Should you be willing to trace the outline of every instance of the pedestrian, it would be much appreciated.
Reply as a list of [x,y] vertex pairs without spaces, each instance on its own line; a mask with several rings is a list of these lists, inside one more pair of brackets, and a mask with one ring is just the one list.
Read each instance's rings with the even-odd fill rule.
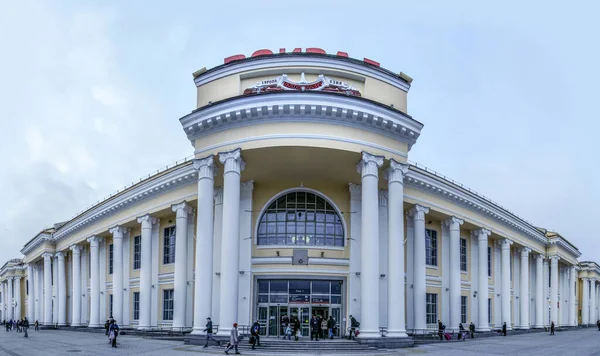
[[332,339],[334,338],[333,334],[334,335],[333,331],[335,327],[335,323],[336,323],[332,316],[329,316],[329,318],[327,322],[327,326],[329,334],[328,335],[330,339]]
[[108,336],[109,334],[110,321],[111,320],[107,319],[104,325],[105,331],[105,335]]
[[230,354],[227,352],[233,348],[235,348],[235,354],[241,354],[238,350],[238,344],[239,340],[238,333],[238,328],[237,330],[238,324],[234,323],[230,333],[230,342],[228,346],[225,351],[226,354]]
[[507,333],[507,326],[505,321],[502,326],[502,332],[505,337]]
[[555,329],[555,325],[553,321],[552,320],[550,327],[550,335],[554,335]]
[[22,324],[24,331],[24,337],[26,338],[28,337],[28,333],[29,323],[28,319],[25,317],[23,321],[23,326]]
[[600,331],[600,320],[598,320],[596,324],[598,328],[598,331]]
[[353,336],[355,339],[356,335],[356,329],[360,327],[360,322],[359,322],[351,315],[349,316],[350,320],[350,331],[349,338],[347,339],[351,340]]
[[112,345],[111,346],[115,348],[117,347],[116,341],[119,334],[119,327],[116,320],[112,319],[109,328],[109,341],[110,339]]
[[471,322],[469,326],[470,336],[472,338],[474,338],[475,326],[473,322]]
[[461,339],[464,341],[466,339],[465,334],[465,329],[461,322],[460,324],[459,322],[459,327],[458,340],[462,340]]
[[260,343],[260,325],[258,320],[257,319],[251,327],[251,335],[253,339],[252,342],[252,349],[256,349],[255,348],[256,345],[261,346]]
[[321,333],[320,334],[321,338],[324,339],[328,338],[328,321],[326,318],[322,318],[321,320],[320,318],[320,329]]
[[311,342],[315,337],[316,341],[319,341],[319,325],[318,320],[314,314],[313,314],[310,321],[311,335]]
[[438,319],[438,335],[441,341],[443,341],[443,331],[444,329],[443,324],[440,319],[439,321]]
[[301,331],[300,328],[300,322],[298,318],[294,318],[294,324],[293,332],[295,337],[295,341],[298,341]]
[[34,324],[35,328],[35,331],[39,331],[39,323],[37,319]]
[[291,326],[288,323],[285,327],[285,329],[283,339],[285,340],[286,336],[288,340],[291,340],[292,330]]
[[206,333],[206,342],[204,346],[204,348],[208,347],[208,344],[209,340],[213,340],[214,341],[220,346],[220,342],[213,337],[213,324],[210,317],[207,317],[207,322],[205,326],[206,327],[204,330]]

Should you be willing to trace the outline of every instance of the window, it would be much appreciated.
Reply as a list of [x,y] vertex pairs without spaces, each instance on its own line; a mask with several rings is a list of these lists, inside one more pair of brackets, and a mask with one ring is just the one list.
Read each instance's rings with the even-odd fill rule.
[[552,277],[551,279],[552,273],[552,269],[550,265],[548,267],[548,278],[549,282],[548,287],[551,288],[552,286]]
[[109,274],[113,274],[113,244],[110,244],[109,247]]
[[461,296],[461,323],[466,323],[467,321],[467,296]]
[[491,248],[492,247],[488,246],[488,252],[488,259],[487,263],[488,267],[488,276],[491,277],[492,275],[492,269],[491,258],[492,260],[491,253]]
[[492,299],[490,298],[488,298],[488,323],[491,324],[492,316]]
[[91,279],[91,248],[87,255],[88,275],[88,279]]
[[139,320],[139,306],[140,296],[140,292],[134,292],[133,295],[133,320]]
[[174,291],[175,290],[172,289],[168,290],[163,290],[163,320],[173,320],[173,301]]
[[175,230],[175,226],[171,226],[173,227],[168,227],[164,229],[164,245],[163,254],[164,252],[163,260],[163,264],[169,264],[175,262],[175,236],[176,232]]
[[324,198],[311,192],[291,192],[277,198],[268,206],[259,223],[257,241],[258,245],[294,245],[333,246],[344,247],[344,229],[340,216],[335,208]]
[[134,240],[134,244],[133,269],[135,270],[140,269],[141,265],[141,236],[135,236]]
[[436,324],[438,319],[437,316],[437,294],[433,294],[427,293],[426,296],[426,310],[427,324]]
[[112,319],[113,316],[113,296],[111,293],[109,296],[109,314]]
[[512,282],[513,278],[513,266],[514,258],[511,262],[511,258],[509,254],[509,258],[510,274],[510,279]]
[[577,293],[577,282],[574,283],[575,290],[575,294],[574,294],[576,297]]
[[460,267],[461,271],[467,271],[467,240],[461,237],[460,242]]
[[29,295],[29,280],[27,280],[26,283],[26,295]]
[[437,266],[437,231],[426,229],[426,265]]

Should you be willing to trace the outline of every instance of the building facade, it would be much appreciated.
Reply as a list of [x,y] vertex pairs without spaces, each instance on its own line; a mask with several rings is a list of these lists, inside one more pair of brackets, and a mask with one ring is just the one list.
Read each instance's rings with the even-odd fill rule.
[[218,326],[218,333],[228,335],[234,321],[245,326],[258,319],[266,336],[280,336],[284,316],[300,318],[303,333],[307,336],[309,315],[333,316],[343,334],[350,314],[360,320],[361,337],[378,338],[385,327],[388,338],[431,331],[441,319],[451,330],[473,321],[479,331],[500,327],[505,321],[509,328],[542,328],[552,321],[563,326],[594,323],[598,316],[600,268],[593,262],[578,263],[579,250],[560,235],[535,226],[488,199],[431,170],[407,161],[424,125],[407,114],[407,97],[412,78],[383,69],[376,61],[351,59],[344,51],[331,56],[314,47],[303,52],[277,53],[262,49],[249,58],[239,55],[226,58],[223,65],[194,73],[197,95],[197,108],[179,120],[193,148],[194,159],[178,163],[106,199],[73,218],[40,232],[21,249],[24,258],[10,261],[0,270],[2,320],[24,316],[44,324],[100,327],[112,315],[122,326],[143,329],[166,327],[200,334],[209,315]]

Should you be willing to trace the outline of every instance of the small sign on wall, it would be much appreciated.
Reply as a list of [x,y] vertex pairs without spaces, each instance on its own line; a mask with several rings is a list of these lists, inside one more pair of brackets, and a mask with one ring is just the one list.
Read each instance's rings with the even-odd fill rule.
[[308,265],[308,250],[304,249],[294,249],[293,252],[292,264],[295,265]]

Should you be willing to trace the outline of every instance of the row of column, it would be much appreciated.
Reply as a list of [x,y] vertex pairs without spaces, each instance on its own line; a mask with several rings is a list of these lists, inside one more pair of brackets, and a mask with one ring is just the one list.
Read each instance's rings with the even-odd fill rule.
[[21,313],[21,305],[19,305],[21,298],[21,276],[12,276],[6,278],[1,287],[2,289],[2,301],[1,301],[3,313],[3,318],[6,320],[18,320],[22,318]]
[[600,318],[598,311],[599,306],[600,302],[600,285],[598,280],[594,278],[582,278],[583,287],[582,290],[582,324],[586,325],[589,324],[595,324]]

